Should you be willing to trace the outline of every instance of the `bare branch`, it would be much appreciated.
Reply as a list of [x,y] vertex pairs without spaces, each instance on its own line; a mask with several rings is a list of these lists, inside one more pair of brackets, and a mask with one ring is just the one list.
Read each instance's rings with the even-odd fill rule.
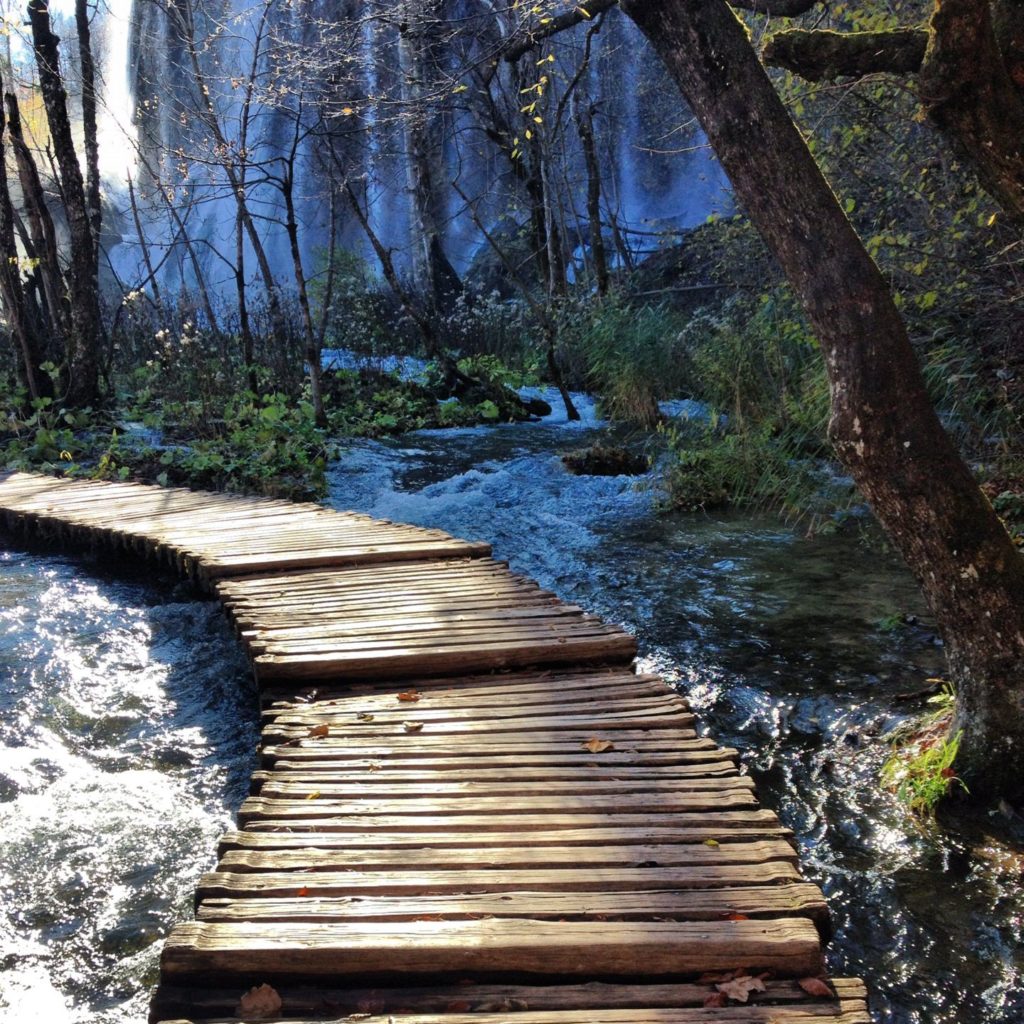
[[928,32],[923,29],[911,29],[875,32],[838,32],[827,30],[800,30],[792,29],[773,34],[767,41],[762,54],[765,64],[786,69],[809,81],[831,80],[842,77],[858,77],[876,73],[911,74],[920,71],[928,41]]

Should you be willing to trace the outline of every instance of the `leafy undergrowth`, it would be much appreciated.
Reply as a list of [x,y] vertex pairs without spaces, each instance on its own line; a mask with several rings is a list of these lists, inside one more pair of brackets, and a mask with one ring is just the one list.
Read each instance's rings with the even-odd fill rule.
[[961,733],[950,733],[955,697],[948,685],[928,701],[934,707],[912,726],[898,730],[891,738],[894,748],[881,769],[881,783],[893,792],[911,811],[924,817],[933,817],[939,805],[957,789],[967,792],[966,785],[956,776],[954,764],[959,748]]
[[[249,390],[212,363],[206,375],[199,371],[182,378],[155,364],[140,368],[121,383],[117,399],[108,410],[69,410],[48,397],[29,402],[13,388],[5,389],[9,406],[0,429],[0,467],[98,479],[136,480],[167,485],[261,494],[298,500],[320,499],[326,492],[326,468],[344,437],[373,437],[424,428],[487,424],[528,415],[500,379],[486,379],[478,401],[439,400],[435,388],[376,371],[338,371],[324,375],[326,427],[318,427],[308,394],[272,389],[268,372],[253,373],[261,392]],[[500,367],[483,367],[498,378]]]

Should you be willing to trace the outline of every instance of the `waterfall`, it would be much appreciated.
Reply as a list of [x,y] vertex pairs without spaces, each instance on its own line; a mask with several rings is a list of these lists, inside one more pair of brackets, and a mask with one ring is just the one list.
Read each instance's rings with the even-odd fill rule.
[[[103,35],[107,118],[100,140],[107,178],[123,177],[128,155],[163,283],[171,290],[194,284],[197,260],[213,292],[228,298],[234,287],[236,199],[224,163],[235,160],[275,279],[285,291],[291,278],[278,179],[298,125],[302,135],[295,168],[297,209],[307,275],[330,240],[327,212],[330,178],[347,177],[366,204],[371,225],[405,273],[411,270],[416,217],[410,216],[410,166],[398,41],[402,28],[391,0],[372,6],[347,0],[144,0],[110,0],[109,30]],[[593,110],[601,164],[603,205],[635,249],[652,248],[656,235],[695,226],[712,213],[730,210],[729,186],[681,102],[665,103],[674,90],[633,24],[614,10],[593,37],[590,70],[576,86]],[[494,124],[482,124],[477,81],[464,65],[515,26],[474,0],[449,0],[450,50],[437,61],[430,101],[438,105],[434,130],[439,163],[436,203],[442,251],[461,275],[487,246],[480,228],[524,224],[524,187]],[[548,174],[559,198],[568,251],[582,251],[585,173],[574,125],[564,103],[557,125],[554,112],[566,83],[573,79],[590,24],[585,22],[523,58],[525,68],[552,53]],[[493,104],[502,105],[512,132],[522,121],[506,64],[492,75]],[[365,238],[342,204],[336,243],[374,262]],[[114,265],[130,279],[140,251],[128,220]],[[252,243],[243,246],[247,279],[259,284]],[[474,200],[469,210],[450,186],[452,180]],[[193,45],[182,15],[195,7]],[[334,154],[325,155],[324,128],[332,131]],[[191,254],[182,242],[182,220],[193,244]],[[246,110],[249,122],[244,157],[240,157]],[[305,121],[297,121],[300,93]],[[318,103],[324,117],[311,116]]]

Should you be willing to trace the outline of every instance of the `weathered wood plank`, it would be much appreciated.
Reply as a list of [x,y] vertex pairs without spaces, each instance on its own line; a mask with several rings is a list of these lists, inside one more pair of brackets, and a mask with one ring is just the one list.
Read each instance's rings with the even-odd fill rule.
[[[298,849],[313,846],[319,849],[342,848],[352,850],[385,846],[391,851],[408,848],[429,849],[511,847],[524,845],[524,837],[522,831],[460,833],[449,831],[427,832],[405,832],[382,830],[362,833],[339,833],[323,831],[311,836],[304,831],[254,831],[232,830],[222,836],[219,845],[220,853],[232,849]],[[613,844],[628,845],[707,843],[709,839],[721,844],[742,843],[761,838],[792,838],[792,831],[780,825],[750,823],[721,828],[696,825],[692,826],[596,827],[529,832],[528,843],[531,848],[550,846],[570,847]]]
[[640,868],[627,867],[574,869],[568,868],[488,870],[419,870],[413,874],[396,871],[308,871],[260,872],[214,871],[203,875],[196,888],[196,901],[217,897],[293,897],[301,894],[316,897],[363,895],[417,896],[479,892],[556,891],[577,893],[663,889],[707,889],[740,886],[759,886],[800,881],[797,869],[787,860],[752,864],[722,864]]
[[752,918],[791,916],[806,917],[825,927],[829,917],[820,889],[808,883],[798,882],[777,885],[680,890],[633,890],[587,893],[531,891],[465,893],[438,896],[423,894],[415,898],[386,896],[207,898],[197,907],[198,920],[247,922],[352,920],[357,921],[414,920],[418,918],[459,919],[473,920],[482,917],[542,919],[639,920],[662,919],[687,920],[721,920],[737,914]]
[[[288,1017],[342,1018],[356,1014],[387,1015],[474,1012],[478,1021],[501,1019],[494,1015],[505,1013],[507,1021],[516,1021],[522,1011],[598,1010],[633,1009],[642,1010],[696,1008],[703,1009],[705,999],[716,992],[714,984],[678,983],[617,984],[605,982],[535,985],[500,985],[465,982],[453,985],[389,988],[281,987],[279,991]],[[166,1016],[232,1016],[238,1001],[238,988],[203,990],[168,984],[161,988],[159,1010]],[[773,1006],[780,1004],[822,1005],[821,997],[811,997],[792,981],[766,980],[766,992],[757,995],[758,1004]],[[864,984],[856,979],[830,979],[838,998],[847,1001],[866,999]],[[706,1024],[713,1024],[718,1019],[711,1011],[698,1018]],[[558,1016],[544,1019],[558,1024]]]
[[799,976],[818,973],[822,964],[818,935],[811,923],[801,919],[701,923],[679,922],[620,922],[610,929],[602,922],[554,922],[537,920],[489,919],[477,921],[412,921],[394,925],[373,922],[316,924],[185,923],[175,927],[166,941],[160,963],[165,976],[174,979],[189,975],[326,975],[334,977],[386,974],[404,977],[457,971],[467,973],[518,972],[542,975],[634,975],[640,963],[648,975],[682,975],[739,966]]

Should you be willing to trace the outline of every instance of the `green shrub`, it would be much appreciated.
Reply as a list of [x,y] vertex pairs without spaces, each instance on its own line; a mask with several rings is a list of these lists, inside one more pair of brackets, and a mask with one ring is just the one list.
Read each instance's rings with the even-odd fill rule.
[[660,420],[658,401],[678,395],[681,382],[677,345],[683,321],[665,305],[633,307],[620,296],[610,296],[601,301],[589,300],[585,306],[575,305],[563,311],[560,343],[574,355],[573,361],[582,363],[586,384],[598,395],[602,413],[612,419],[651,428]]

